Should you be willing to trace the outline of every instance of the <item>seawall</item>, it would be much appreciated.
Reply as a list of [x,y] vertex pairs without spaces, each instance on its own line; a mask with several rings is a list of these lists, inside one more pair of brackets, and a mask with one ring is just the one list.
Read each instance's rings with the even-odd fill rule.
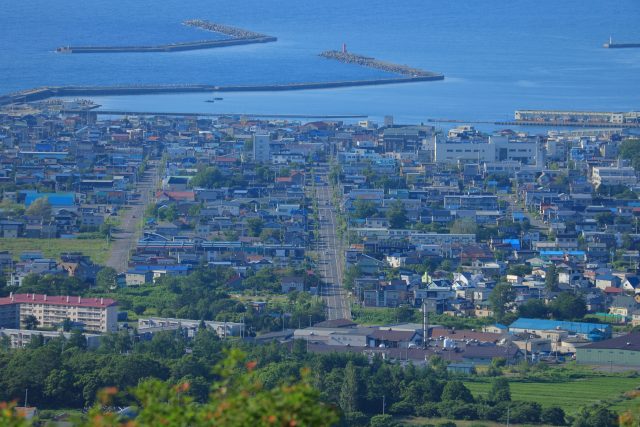
[[613,48],[611,49],[620,48],[640,48],[640,43],[606,43],[602,46],[605,48]]
[[128,53],[167,52],[206,49],[248,44],[273,42],[277,41],[277,37],[265,36],[260,37],[238,39],[216,40],[208,40],[193,42],[176,43],[163,45],[151,46],[70,46],[57,48],[55,52],[62,53]]
[[231,26],[210,22],[205,20],[194,19],[182,22],[184,25],[222,34],[230,37],[229,39],[217,40],[205,40],[157,45],[143,46],[65,46],[56,48],[56,52],[61,53],[127,53],[168,52],[194,50],[215,48],[238,45],[273,42],[278,41],[276,37],[258,33]]
[[320,89],[380,85],[444,80],[444,75],[433,73],[433,75],[425,76],[387,78],[367,80],[359,80],[324,82],[311,82],[267,85],[231,85],[227,86],[207,85],[169,85],[127,86],[56,86],[36,88],[4,95],[0,95],[0,106],[15,103],[34,101],[55,97],[106,96],[128,95],[206,92],[263,92]]

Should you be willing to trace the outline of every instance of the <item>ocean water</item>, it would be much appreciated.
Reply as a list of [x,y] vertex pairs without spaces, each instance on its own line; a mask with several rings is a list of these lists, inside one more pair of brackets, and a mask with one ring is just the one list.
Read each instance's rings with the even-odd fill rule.
[[[365,114],[377,119],[389,113],[399,122],[420,122],[428,119],[501,120],[511,119],[516,108],[629,111],[640,108],[640,49],[602,49],[611,34],[618,41],[640,41],[640,0],[600,2],[541,0],[458,0],[454,1],[412,0],[322,0],[237,0],[232,2],[215,0],[111,1],[29,0],[3,2],[0,18],[0,93],[45,85],[84,84],[88,85],[201,83],[214,84],[257,84],[368,78],[386,75],[382,72],[327,60],[316,55],[325,49],[339,49],[344,41],[350,51],[446,74],[445,81],[381,86],[273,93],[224,93],[222,102],[204,103],[212,94],[101,97],[95,99],[106,108],[137,110],[279,114]],[[278,36],[276,43],[184,52],[59,55],[54,48],[67,45],[114,45],[155,44],[216,38],[215,34],[181,25],[182,19],[201,18]]]

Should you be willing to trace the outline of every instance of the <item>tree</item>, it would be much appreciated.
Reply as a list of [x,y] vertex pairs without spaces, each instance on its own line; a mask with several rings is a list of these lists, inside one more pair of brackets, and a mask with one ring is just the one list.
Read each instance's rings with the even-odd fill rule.
[[574,418],[572,426],[575,427],[618,427],[618,418],[615,412],[602,405],[596,405],[594,406],[586,406],[582,408]]
[[446,383],[443,390],[441,398],[443,402],[459,401],[467,403],[473,403],[474,399],[469,389],[460,381],[454,380]]
[[515,300],[515,292],[509,283],[502,282],[497,284],[492,291],[489,297],[489,302],[495,317],[498,322],[502,322],[505,318],[506,313],[511,309]]
[[398,424],[393,420],[393,416],[389,415],[390,414],[387,414],[383,415],[376,415],[370,418],[370,427],[392,427]]
[[510,385],[507,379],[502,377],[493,379],[491,389],[489,393],[489,397],[491,401],[496,403],[503,402],[511,401]]
[[214,167],[207,167],[201,169],[194,175],[190,181],[191,187],[196,188],[206,188],[210,189],[220,187],[225,179],[223,175],[218,168]]
[[547,269],[545,275],[545,288],[549,291],[556,291],[558,288],[558,275],[555,264],[551,263]]
[[458,219],[454,221],[450,228],[450,232],[453,234],[476,234],[478,228],[476,222],[469,218],[464,218],[462,219]]
[[569,292],[561,292],[549,305],[549,310],[555,319],[564,320],[571,320],[583,318],[587,312],[585,300],[581,295],[575,295]]
[[33,315],[27,315],[24,319],[24,325],[25,329],[29,330],[33,330],[36,329],[39,324],[39,322],[37,318]]
[[358,410],[357,400],[359,395],[359,387],[356,369],[353,362],[349,361],[344,369],[344,375],[342,385],[340,390],[339,403],[344,413],[352,413]]
[[519,306],[518,310],[520,317],[531,318],[543,318],[547,317],[548,313],[548,309],[546,305],[543,300],[537,299],[530,299],[523,304]]
[[378,213],[378,209],[373,201],[361,199],[356,199],[353,204],[354,211],[353,217],[362,219],[374,216]]
[[35,217],[42,221],[50,219],[52,212],[52,208],[49,202],[47,197],[40,197],[31,203],[31,204],[26,210],[26,215]]
[[396,229],[402,229],[405,227],[407,220],[406,210],[403,203],[399,200],[395,200],[397,201],[392,202],[386,214],[388,220],[391,228]]
[[564,426],[566,422],[565,421],[565,413],[563,409],[555,406],[551,406],[553,407],[548,407],[543,409],[541,413],[540,420],[542,423],[551,425],[556,426]]
[[102,267],[98,272],[96,276],[96,287],[106,290],[113,290],[116,286],[117,272],[114,268],[110,267]]
[[260,235],[264,226],[264,221],[260,218],[251,218],[246,221],[247,227],[249,231],[250,236],[255,237],[261,236]]

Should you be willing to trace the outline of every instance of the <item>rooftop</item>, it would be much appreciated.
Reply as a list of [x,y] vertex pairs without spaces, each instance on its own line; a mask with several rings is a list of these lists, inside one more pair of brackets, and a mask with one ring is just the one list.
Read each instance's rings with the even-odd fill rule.
[[0,306],[23,303],[41,304],[58,305],[80,307],[106,308],[107,307],[117,305],[117,301],[107,298],[85,298],[78,296],[50,296],[42,294],[10,294],[9,297],[0,298]]

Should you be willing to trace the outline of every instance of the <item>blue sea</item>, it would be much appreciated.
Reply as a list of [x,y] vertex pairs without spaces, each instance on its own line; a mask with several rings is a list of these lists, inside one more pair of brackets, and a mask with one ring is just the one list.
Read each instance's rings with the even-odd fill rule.
[[[419,123],[431,119],[453,119],[475,121],[511,120],[515,109],[640,110],[640,49],[602,49],[611,34],[615,41],[640,41],[640,0],[601,2],[578,0],[455,0],[356,1],[352,0],[237,0],[233,1],[205,0],[99,0],[27,0],[3,2],[0,14],[0,93],[46,85],[189,84],[259,84],[369,78],[386,75],[379,71],[333,62],[317,56],[323,50],[340,49],[343,42],[353,52],[446,74],[445,81],[395,85],[278,93],[225,93],[223,102],[204,103],[212,94],[101,97],[95,99],[106,108],[137,110],[272,114],[365,114],[379,121],[384,115],[394,115],[396,122]],[[276,36],[280,39],[275,43],[183,52],[60,55],[54,52],[56,47],[68,45],[130,45],[157,44],[214,38],[215,34],[181,25],[183,19],[202,18]]]

